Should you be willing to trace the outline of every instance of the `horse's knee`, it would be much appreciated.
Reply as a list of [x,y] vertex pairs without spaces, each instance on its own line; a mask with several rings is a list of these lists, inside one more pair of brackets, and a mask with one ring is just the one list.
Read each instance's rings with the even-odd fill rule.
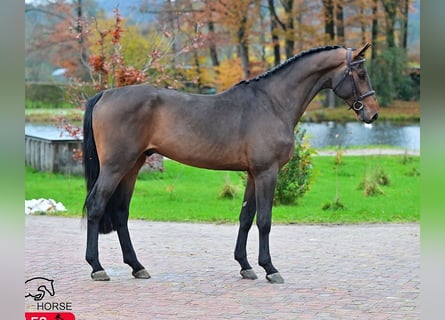
[[244,220],[240,219],[240,223],[239,227],[241,231],[248,233],[250,230],[253,222],[250,220],[246,220],[248,219]]
[[257,226],[260,234],[269,234],[271,229],[271,222],[270,220],[258,219],[257,217]]

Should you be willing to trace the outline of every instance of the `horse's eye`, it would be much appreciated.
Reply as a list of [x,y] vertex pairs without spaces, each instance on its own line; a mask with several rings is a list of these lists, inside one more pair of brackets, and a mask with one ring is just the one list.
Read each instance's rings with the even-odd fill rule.
[[358,76],[361,80],[365,80],[366,78],[366,72],[360,72],[359,74],[358,72]]

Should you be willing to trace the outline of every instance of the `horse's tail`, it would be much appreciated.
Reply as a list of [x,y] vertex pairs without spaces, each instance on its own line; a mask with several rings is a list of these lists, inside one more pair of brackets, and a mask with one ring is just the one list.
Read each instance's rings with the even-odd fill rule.
[[92,116],[93,110],[95,105],[102,96],[103,92],[100,92],[93,97],[87,101],[85,108],[83,123],[83,153],[84,173],[86,182],[87,194],[84,204],[83,209],[83,217],[86,213],[86,204],[95,183],[98,177],[100,169],[98,156],[95,142],[93,133],[92,120]]

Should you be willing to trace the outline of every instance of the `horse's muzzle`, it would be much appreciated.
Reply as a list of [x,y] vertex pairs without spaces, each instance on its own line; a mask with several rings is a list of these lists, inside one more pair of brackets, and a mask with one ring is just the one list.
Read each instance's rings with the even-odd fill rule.
[[376,113],[370,118],[362,118],[362,121],[368,124],[372,124],[371,123],[378,119],[378,113]]
[[366,123],[369,124],[373,122],[378,119],[378,104],[377,106],[370,104],[372,105],[363,105],[361,106],[363,107],[358,110],[356,110],[353,108],[357,115],[358,120]]

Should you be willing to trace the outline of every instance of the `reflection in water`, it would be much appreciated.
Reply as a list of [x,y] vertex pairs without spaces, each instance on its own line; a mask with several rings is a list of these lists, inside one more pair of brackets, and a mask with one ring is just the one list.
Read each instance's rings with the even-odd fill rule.
[[[339,123],[332,122],[316,123],[303,123],[299,125],[306,130],[306,136],[313,148],[322,148],[330,146],[340,146],[345,147],[356,146],[379,145],[384,145],[402,148],[410,150],[420,150],[420,127],[418,124],[406,125],[400,125],[377,121],[370,125],[357,122]],[[70,137],[60,129],[52,126],[43,125],[25,124],[25,134],[36,135],[48,139],[62,139]]]
[[377,122],[370,125],[357,122],[339,123],[332,122],[318,123],[302,123],[301,127],[307,130],[306,134],[312,147],[315,148],[321,148],[329,146],[340,146],[344,147],[355,146],[378,145],[385,145],[412,150],[420,150],[420,126],[416,124],[410,125],[400,125],[377,121]]

